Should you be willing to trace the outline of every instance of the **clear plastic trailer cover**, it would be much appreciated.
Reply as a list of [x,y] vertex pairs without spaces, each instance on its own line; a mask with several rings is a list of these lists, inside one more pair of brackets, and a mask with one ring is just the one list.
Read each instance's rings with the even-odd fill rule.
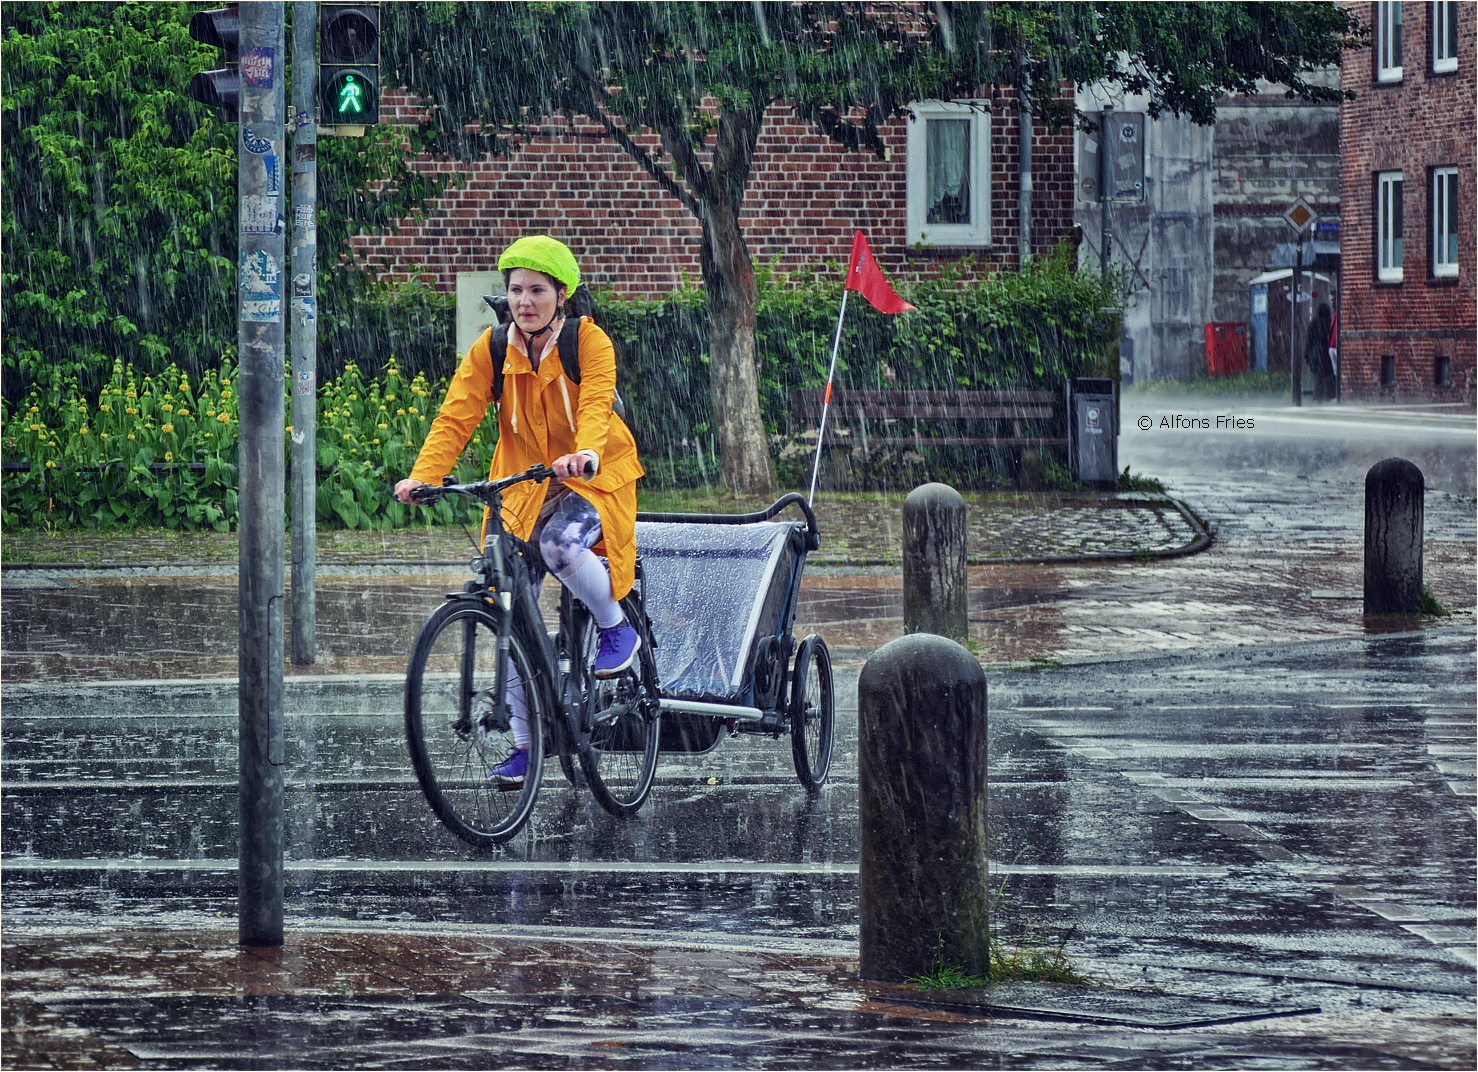
[[794,523],[763,522],[737,525],[638,521],[635,540],[643,561],[646,606],[659,640],[655,657],[663,696],[717,702],[734,702],[745,685],[744,676],[760,620],[772,586],[792,583],[787,539]]

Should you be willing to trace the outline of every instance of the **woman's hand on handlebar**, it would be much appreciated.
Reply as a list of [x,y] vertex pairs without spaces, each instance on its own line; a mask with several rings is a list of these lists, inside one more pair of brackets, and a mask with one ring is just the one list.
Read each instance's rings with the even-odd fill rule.
[[394,489],[394,496],[400,502],[408,504],[417,504],[418,500],[412,497],[413,489],[430,486],[421,481],[409,477],[398,482]]
[[557,478],[562,479],[594,476],[595,466],[588,455],[579,453],[573,453],[558,458],[552,463],[551,468]]

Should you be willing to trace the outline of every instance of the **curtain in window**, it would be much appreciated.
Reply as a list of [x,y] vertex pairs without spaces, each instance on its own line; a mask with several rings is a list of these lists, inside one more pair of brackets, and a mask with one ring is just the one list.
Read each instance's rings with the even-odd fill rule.
[[928,176],[926,219],[927,224],[970,224],[970,121],[966,119],[954,120],[927,120],[926,133],[927,170]]

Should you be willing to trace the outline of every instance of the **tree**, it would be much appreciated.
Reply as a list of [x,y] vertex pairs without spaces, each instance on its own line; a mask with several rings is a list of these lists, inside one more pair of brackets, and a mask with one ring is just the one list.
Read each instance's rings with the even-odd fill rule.
[[[1035,114],[1060,127],[1075,116],[1060,84],[1116,79],[1130,90],[1150,94],[1152,115],[1166,110],[1211,123],[1219,93],[1250,90],[1259,78],[1281,83],[1305,99],[1332,100],[1338,92],[1309,83],[1303,75],[1341,60],[1341,49],[1361,43],[1361,24],[1343,8],[1320,2],[1175,4],[947,3],[922,5],[752,2],[387,4],[386,74],[433,105],[425,125],[433,151],[466,159],[508,152],[553,115],[590,119],[695,216],[701,227],[700,259],[709,313],[710,385],[725,482],[736,492],[768,492],[775,486],[757,398],[753,340],[757,295],[753,264],[739,219],[766,110],[781,100],[828,138],[850,150],[886,154],[880,127],[917,99],[980,97],[982,86],[1023,86]],[[643,134],[657,135],[660,152],[644,145]]]
[[[218,51],[191,40],[186,27],[198,5],[182,3],[49,3],[7,5],[3,24],[3,219],[3,356],[6,396],[14,398],[33,380],[76,375],[90,388],[106,378],[116,358],[150,371],[172,362],[196,375],[236,352],[236,128],[189,99],[184,91],[194,72],[218,66]],[[320,140],[320,307],[341,318],[369,282],[341,260],[353,233],[392,226],[445,189],[445,182],[405,166],[415,147],[403,131],[380,128],[372,138]]]

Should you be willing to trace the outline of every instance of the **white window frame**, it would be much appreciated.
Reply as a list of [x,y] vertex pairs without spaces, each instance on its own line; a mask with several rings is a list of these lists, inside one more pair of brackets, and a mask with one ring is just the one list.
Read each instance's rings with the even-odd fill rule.
[[1403,79],[1402,53],[1404,41],[1401,0],[1377,0],[1376,9],[1375,55],[1376,59],[1377,82],[1397,82]]
[[[950,101],[924,101],[911,104],[907,133],[907,169],[906,221],[908,245],[919,241],[926,245],[984,247],[990,246],[991,181],[990,116],[984,109],[984,102]],[[926,124],[929,119],[962,119],[971,119],[971,224],[927,224],[926,202],[928,185]]]
[[1459,261],[1455,259],[1450,261],[1446,260],[1449,236],[1456,234],[1458,222],[1458,205],[1448,203],[1452,195],[1458,192],[1457,167],[1434,168],[1431,193],[1432,217],[1432,275],[1439,277],[1456,277],[1459,271]]
[[1458,7],[1456,0],[1435,0],[1430,5],[1431,28],[1432,68],[1433,73],[1446,73],[1458,70],[1458,42],[1456,32],[1448,33],[1449,16],[1455,18]]
[[[1403,173],[1399,171],[1377,173],[1375,210],[1377,279],[1381,282],[1403,282],[1404,236],[1404,193]],[[1399,231],[1394,228],[1393,195],[1401,205],[1401,227]]]

